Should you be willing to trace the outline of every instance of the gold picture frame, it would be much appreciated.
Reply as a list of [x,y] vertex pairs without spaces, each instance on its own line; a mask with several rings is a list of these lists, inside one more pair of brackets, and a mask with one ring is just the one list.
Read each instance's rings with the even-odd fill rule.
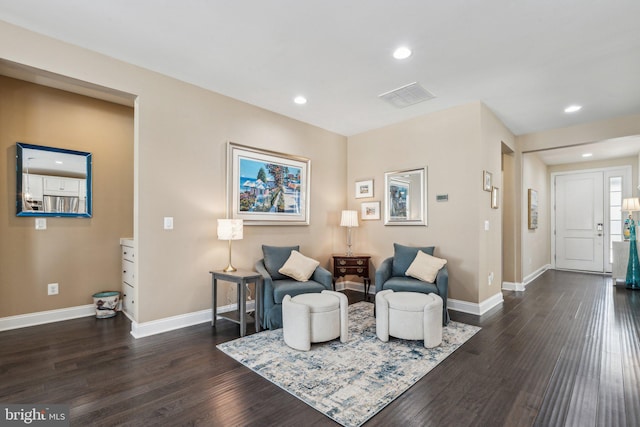
[[537,191],[533,189],[528,189],[528,229],[538,229],[538,198]]

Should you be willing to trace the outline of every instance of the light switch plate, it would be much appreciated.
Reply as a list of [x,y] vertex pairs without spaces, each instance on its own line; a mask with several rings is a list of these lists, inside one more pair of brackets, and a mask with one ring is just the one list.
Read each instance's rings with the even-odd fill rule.
[[38,230],[45,230],[47,229],[47,225],[46,218],[36,218],[35,221],[35,229]]
[[173,229],[173,217],[164,217],[164,228],[165,230],[169,230]]
[[489,220],[485,220],[484,223],[484,229],[485,231],[489,231],[490,227],[490,225]]

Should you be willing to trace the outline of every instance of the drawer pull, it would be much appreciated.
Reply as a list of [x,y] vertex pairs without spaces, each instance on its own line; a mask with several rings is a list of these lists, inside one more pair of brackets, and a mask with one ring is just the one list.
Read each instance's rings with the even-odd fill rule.
[[364,263],[363,260],[358,260],[357,263],[358,265],[362,265]]
[[361,274],[364,270],[363,268],[359,268],[358,267],[357,272]]
[[344,260],[339,260],[339,264],[341,265],[345,265],[346,263],[346,261]]
[[346,268],[341,268],[339,269],[340,273],[344,273],[342,274],[346,273]]

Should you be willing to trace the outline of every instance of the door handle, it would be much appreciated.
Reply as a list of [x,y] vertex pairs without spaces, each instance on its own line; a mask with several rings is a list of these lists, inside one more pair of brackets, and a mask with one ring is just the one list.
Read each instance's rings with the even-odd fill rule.
[[602,236],[603,232],[603,223],[597,223],[597,228],[598,236]]

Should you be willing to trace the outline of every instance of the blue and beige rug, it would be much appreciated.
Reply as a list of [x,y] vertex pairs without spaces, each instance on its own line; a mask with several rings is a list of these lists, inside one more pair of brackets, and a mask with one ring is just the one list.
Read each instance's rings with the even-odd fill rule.
[[394,400],[480,330],[478,327],[451,321],[443,330],[443,344],[433,349],[424,349],[422,341],[409,341],[392,338],[385,344],[376,338],[372,303],[360,302],[349,306],[349,319],[350,341],[343,344],[338,340],[312,345],[311,351],[305,352],[291,349],[283,342],[282,329],[258,333],[218,345],[219,349],[249,368],[337,422],[345,426],[360,426]]

